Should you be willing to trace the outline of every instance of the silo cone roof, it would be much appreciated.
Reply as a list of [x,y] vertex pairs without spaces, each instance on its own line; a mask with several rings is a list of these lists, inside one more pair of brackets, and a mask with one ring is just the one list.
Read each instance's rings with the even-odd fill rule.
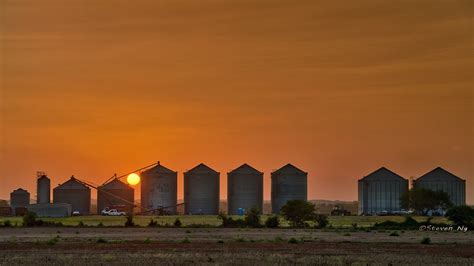
[[160,164],[157,164],[157,165],[142,172],[146,173],[150,172],[159,173],[168,174],[173,173],[177,173],[177,172],[170,169]]
[[206,173],[210,172],[219,174],[217,173],[220,173],[216,171],[206,165],[202,163],[200,163],[200,164],[193,168],[187,171],[187,173]]
[[459,177],[440,167],[438,167],[418,178],[416,181],[419,181],[423,179],[430,180],[442,180],[447,178],[450,179],[465,181],[463,179]]
[[385,167],[382,167],[380,168],[366,176],[359,180],[367,180],[378,179],[381,177],[385,179],[397,179],[408,180],[390,170]]
[[251,166],[246,163],[244,163],[244,164],[235,169],[230,172],[229,173],[229,174],[238,173],[252,173],[263,174],[263,172],[261,172]]
[[21,188],[19,188],[15,190],[11,193],[18,194],[28,194],[30,193],[26,190]]
[[134,189],[127,184],[123,182],[116,178],[114,178],[114,179],[107,183],[99,187],[100,189],[113,190],[132,190]]
[[38,180],[43,179],[45,178],[49,180],[49,178],[45,175],[43,175],[39,177]]
[[300,169],[289,163],[279,169],[273,172],[272,173],[272,174],[277,173],[291,173],[298,172],[302,174],[307,174],[307,172],[305,172]]
[[86,190],[90,190],[90,188],[79,182],[73,177],[72,176],[69,180],[53,189],[71,189]]

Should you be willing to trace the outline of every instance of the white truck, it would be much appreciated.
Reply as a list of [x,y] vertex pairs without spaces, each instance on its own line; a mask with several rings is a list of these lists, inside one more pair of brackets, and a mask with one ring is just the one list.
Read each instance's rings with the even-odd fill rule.
[[124,212],[118,211],[117,209],[113,209],[105,208],[106,209],[102,210],[101,214],[104,216],[124,216],[127,214]]

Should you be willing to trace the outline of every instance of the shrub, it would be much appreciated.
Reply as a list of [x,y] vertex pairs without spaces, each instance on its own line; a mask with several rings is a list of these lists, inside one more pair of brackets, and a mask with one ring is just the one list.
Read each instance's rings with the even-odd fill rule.
[[393,232],[388,236],[399,236],[398,232],[394,231],[395,232]]
[[328,219],[327,215],[323,214],[315,214],[315,222],[317,223],[316,227],[319,228],[323,228],[327,226],[329,222]]
[[292,239],[291,237],[288,241],[288,243],[294,244],[297,244],[298,242],[298,240],[297,239],[292,237]]
[[280,221],[279,220],[278,216],[274,215],[276,216],[272,216],[268,217],[265,223],[265,226],[268,228],[278,228],[279,226]]
[[224,244],[224,241],[222,240],[218,240],[217,243],[222,244]]
[[100,238],[99,239],[98,238],[96,242],[99,243],[107,243],[108,241],[106,239]]
[[46,242],[48,246],[49,245],[54,245],[60,240],[56,237],[54,238],[53,238],[49,240]]
[[104,226],[102,222],[99,222],[98,227],[103,227]]
[[228,216],[224,213],[219,213],[218,218],[222,220],[222,227],[245,227],[246,225],[245,221],[241,219],[234,220],[232,217]]
[[182,223],[181,225],[181,222],[179,218],[176,218],[174,222],[174,226],[177,227],[181,227]]
[[291,200],[286,203],[281,209],[281,213],[284,218],[290,222],[293,227],[303,227],[306,221],[314,219],[315,205],[309,202],[302,200]]
[[23,226],[31,227],[37,225],[37,217],[36,213],[28,211],[27,211],[23,217]]
[[248,227],[251,227],[256,228],[261,227],[260,218],[260,214],[261,216],[259,209],[255,208],[251,208],[246,214],[244,219],[245,223]]
[[125,227],[131,227],[135,226],[134,222],[133,221],[133,216],[132,214],[128,214],[126,217]]
[[148,238],[147,237],[144,241],[145,244],[147,244],[151,243],[151,240]]
[[4,222],[3,220],[3,225],[1,226],[6,227],[12,227],[11,221],[9,220],[5,220]]
[[474,227],[474,208],[472,208],[466,205],[460,205],[462,206],[457,206],[452,208],[447,211],[446,215],[450,221],[454,223],[459,226],[463,225],[467,226],[471,228]]
[[428,237],[424,237],[421,242],[421,244],[431,244],[431,239]]
[[156,221],[152,218],[151,217],[149,224],[148,222],[148,227],[158,227],[158,221]]
[[83,227],[86,225],[82,222],[84,221],[79,221],[78,226],[79,227]]
[[190,243],[190,240],[186,237],[180,242],[183,243]]
[[278,237],[275,237],[274,241],[277,242],[282,242],[283,240],[280,236],[276,236]]

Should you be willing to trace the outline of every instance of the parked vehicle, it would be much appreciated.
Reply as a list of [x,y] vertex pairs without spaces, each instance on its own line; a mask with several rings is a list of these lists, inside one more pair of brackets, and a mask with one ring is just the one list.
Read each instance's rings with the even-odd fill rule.
[[112,209],[106,208],[100,212],[104,216],[125,216],[126,214],[126,213],[122,211],[118,211],[117,209]]
[[79,216],[82,214],[78,211],[73,211],[72,214],[72,216]]

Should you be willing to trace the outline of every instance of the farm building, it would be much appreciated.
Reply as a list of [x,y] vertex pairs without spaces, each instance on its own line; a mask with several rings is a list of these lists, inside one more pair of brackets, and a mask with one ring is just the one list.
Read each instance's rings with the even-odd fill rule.
[[228,187],[227,191],[228,203],[228,213],[232,215],[241,214],[238,210],[247,211],[254,207],[258,208],[262,213],[263,203],[263,172],[259,171],[247,164],[244,164],[228,173]]
[[201,163],[199,165],[184,173],[184,194],[185,214],[218,214],[219,210],[219,195],[220,173]]
[[37,184],[37,203],[50,203],[50,196],[51,184],[50,180],[45,174],[41,173],[39,175],[38,173]]
[[128,213],[133,213],[134,203],[134,189],[128,185],[116,178],[107,183],[103,185],[98,187],[97,197],[97,213],[100,214],[106,207],[111,208],[119,208],[124,211]]
[[272,213],[279,213],[281,208],[281,207],[285,205],[287,201],[294,200],[307,200],[307,173],[299,169],[291,164],[288,164],[271,173],[271,191]]
[[85,215],[90,214],[91,196],[91,192],[90,188],[78,181],[73,175],[69,180],[53,189],[53,203],[67,203],[72,205],[72,211],[79,211],[80,214]]
[[440,167],[438,167],[427,173],[415,180],[414,179],[413,186],[415,188],[420,188],[429,189],[435,191],[442,191],[446,192],[449,196],[451,201],[454,205],[466,205],[466,181]]
[[65,203],[42,203],[38,204],[32,204],[27,207],[28,211],[33,212],[39,217],[66,217],[71,216],[72,210],[72,208],[71,204]]
[[360,216],[362,214],[369,215],[383,213],[385,212],[390,213],[398,211],[401,211],[401,206],[400,199],[403,194],[408,191],[408,180],[382,166],[381,168],[364,177],[358,181],[358,198],[359,208],[358,212]]
[[176,213],[177,195],[177,172],[169,169],[158,162],[157,165],[140,173],[141,179],[141,205],[144,210],[155,210],[159,208],[164,208],[164,211],[174,214]]
[[26,190],[19,188],[10,193],[10,203],[13,214],[14,215],[21,215],[20,211],[21,212],[23,213],[25,212],[21,210],[26,210],[26,208],[30,203],[30,193]]

